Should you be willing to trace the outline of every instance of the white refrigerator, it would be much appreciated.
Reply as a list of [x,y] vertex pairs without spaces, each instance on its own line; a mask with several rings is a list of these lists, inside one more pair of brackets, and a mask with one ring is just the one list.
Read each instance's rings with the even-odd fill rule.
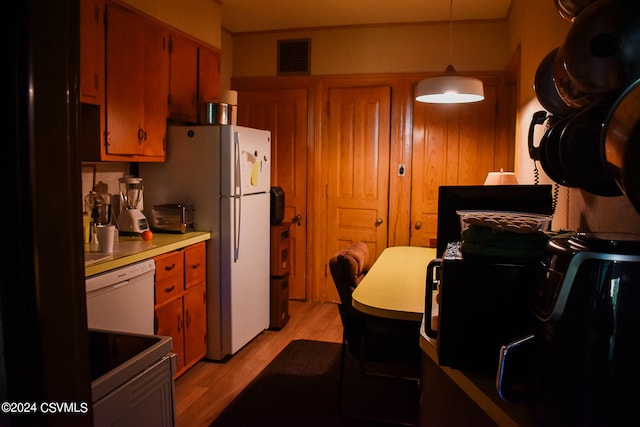
[[270,225],[271,143],[269,131],[237,126],[225,125],[221,126],[169,126],[167,132],[167,157],[164,163],[141,163],[139,172],[144,184],[145,213],[149,216],[154,204],[181,203],[195,206],[195,230],[210,231],[213,238],[207,242],[207,359],[220,360],[235,353],[269,326],[270,294]]

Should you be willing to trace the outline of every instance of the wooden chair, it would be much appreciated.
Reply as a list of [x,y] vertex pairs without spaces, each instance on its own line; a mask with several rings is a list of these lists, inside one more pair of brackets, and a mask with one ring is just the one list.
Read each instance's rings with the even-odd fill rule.
[[[332,256],[329,263],[331,275],[340,297],[339,311],[343,327],[343,335],[339,378],[338,407],[343,414],[343,394],[345,361],[348,352],[356,358],[365,374],[396,379],[414,381],[419,383],[421,351],[419,346],[420,322],[383,318],[366,314],[352,307],[352,293],[366,274],[369,267],[369,250],[364,242],[356,242],[345,249],[339,251]],[[381,421],[405,425],[414,425],[409,423],[375,419]],[[344,414],[356,418],[366,418],[368,417]]]

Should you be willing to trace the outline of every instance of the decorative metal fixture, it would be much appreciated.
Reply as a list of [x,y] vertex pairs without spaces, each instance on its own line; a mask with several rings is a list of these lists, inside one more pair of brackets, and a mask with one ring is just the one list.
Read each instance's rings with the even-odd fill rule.
[[[482,81],[476,78],[459,75],[452,65],[448,65],[443,75],[425,79],[419,82],[417,87],[415,99],[419,102],[432,103],[467,103],[480,101],[484,99],[484,93]],[[453,0],[450,0],[450,18],[449,22],[450,54],[450,59],[452,59],[453,43],[453,37],[452,8]]]

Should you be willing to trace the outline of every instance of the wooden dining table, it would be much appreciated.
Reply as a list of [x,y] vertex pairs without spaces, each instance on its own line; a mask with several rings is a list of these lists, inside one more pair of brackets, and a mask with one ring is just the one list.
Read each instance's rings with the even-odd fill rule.
[[384,249],[352,294],[352,303],[355,308],[365,313],[386,318],[421,321],[424,313],[427,266],[432,259],[436,258],[436,249],[416,246],[393,246]]

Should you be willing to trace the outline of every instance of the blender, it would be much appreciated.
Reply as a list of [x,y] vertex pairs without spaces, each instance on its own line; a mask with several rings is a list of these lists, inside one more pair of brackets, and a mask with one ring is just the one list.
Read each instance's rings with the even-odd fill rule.
[[119,231],[125,233],[141,233],[149,228],[147,219],[138,207],[142,200],[143,189],[142,178],[127,176],[119,179],[119,183],[121,203],[121,211],[117,223]]

